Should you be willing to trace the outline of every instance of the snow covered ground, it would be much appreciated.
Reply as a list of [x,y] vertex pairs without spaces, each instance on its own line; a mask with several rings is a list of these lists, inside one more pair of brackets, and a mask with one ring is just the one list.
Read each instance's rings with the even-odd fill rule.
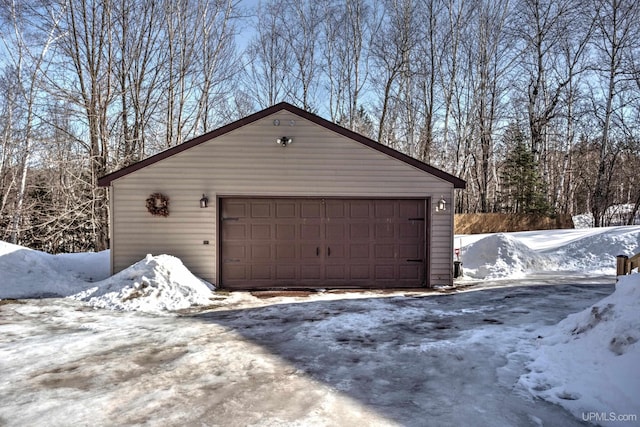
[[640,425],[640,274],[626,276],[615,285],[615,255],[640,253],[640,227],[614,227],[610,228],[457,236],[466,275],[455,288],[424,292],[325,292],[304,296],[257,297],[248,293],[213,292],[210,285],[193,276],[178,259],[165,255],[149,256],[115,276],[108,278],[108,253],[51,255],[0,242],[0,426],[137,425],[304,425],[571,426],[594,424],[610,426]]

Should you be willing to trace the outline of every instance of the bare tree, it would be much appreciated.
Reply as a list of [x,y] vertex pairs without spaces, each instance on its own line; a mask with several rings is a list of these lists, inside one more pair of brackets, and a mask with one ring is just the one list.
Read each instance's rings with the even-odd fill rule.
[[368,81],[369,73],[368,69],[369,49],[371,43],[372,33],[370,22],[375,20],[375,2],[367,2],[363,0],[355,0],[342,3],[334,3],[327,1],[325,6],[326,14],[323,25],[324,76],[326,80],[325,89],[328,93],[328,107],[331,120],[338,122],[352,130],[363,131],[360,111],[363,110],[361,97]]
[[372,69],[377,70],[372,75],[374,89],[379,100],[378,141],[387,145],[397,148],[398,140],[396,132],[396,119],[400,114],[399,94],[401,85],[410,86],[413,72],[410,66],[411,57],[417,41],[417,34],[414,20],[416,9],[412,0],[389,0],[384,3],[384,8],[381,14],[381,20],[374,31],[375,37],[372,42],[371,51]]
[[121,167],[140,160],[145,157],[147,131],[155,112],[162,103],[160,84],[162,56],[161,52],[163,11],[157,2],[137,2],[133,0],[121,0],[113,5],[113,26],[119,30],[114,32],[114,82],[117,82],[117,92],[120,103],[119,132],[114,163],[114,167]]
[[[537,189],[541,193],[545,193],[553,181],[550,176],[551,162],[555,161],[556,148],[552,146],[550,131],[552,123],[559,115],[558,106],[564,96],[575,96],[575,87],[569,88],[574,91],[572,95],[567,95],[567,89],[584,69],[581,65],[585,51],[585,47],[590,35],[588,20],[582,19],[581,13],[582,9],[580,2],[560,0],[523,0],[517,5],[518,15],[514,22],[514,32],[523,43],[523,55],[519,63],[523,78],[522,84],[527,86],[526,100],[531,150],[538,166],[544,188]],[[557,206],[557,197],[554,202]]]
[[68,0],[62,4],[66,5],[65,15],[61,21],[59,46],[62,56],[58,65],[62,73],[74,78],[68,85],[66,81],[60,83],[50,80],[58,94],[76,107],[83,118],[87,136],[84,146],[88,160],[90,195],[90,220],[92,233],[95,237],[95,250],[101,250],[108,247],[108,198],[106,189],[97,186],[98,178],[106,174],[110,150],[110,127],[109,113],[115,99],[114,82],[114,52],[112,6],[111,1],[85,0]]
[[557,145],[558,151],[561,156],[556,167],[556,182],[554,196],[552,200],[555,212],[574,214],[573,193],[575,186],[571,167],[575,144],[577,140],[577,129],[583,114],[581,106],[583,102],[582,79],[583,73],[588,70],[588,45],[592,36],[593,26],[593,21],[585,10],[573,9],[570,14],[571,20],[571,29],[562,40],[560,44],[560,51],[566,84],[560,106],[561,110],[558,115],[561,120],[559,133],[560,137]]
[[612,182],[613,174],[620,152],[619,144],[625,137],[622,124],[629,95],[625,90],[629,88],[633,75],[633,57],[638,53],[640,34],[640,7],[637,2],[630,0],[594,0],[593,5],[595,28],[595,37],[592,43],[597,55],[597,62],[594,66],[595,76],[600,84],[594,97],[594,114],[601,126],[601,136],[599,140],[599,154],[597,172],[591,198],[591,210],[593,214],[595,226],[600,226],[606,209],[612,201]]
[[498,2],[487,1],[479,5],[476,19],[477,35],[473,47],[477,53],[477,61],[474,65],[473,78],[473,96],[474,112],[477,125],[475,132],[479,142],[479,149],[472,153],[473,162],[471,170],[473,179],[478,189],[480,212],[489,212],[493,210],[490,200],[490,191],[493,186],[493,197],[495,197],[496,176],[495,163],[493,157],[495,126],[500,118],[500,110],[503,105],[505,93],[505,76],[513,61],[509,53],[511,47],[505,33],[510,3],[506,0]]
[[248,44],[245,54],[247,64],[244,82],[246,91],[256,104],[263,108],[267,107],[284,100],[291,100],[292,94],[291,74],[288,66],[295,61],[290,50],[290,46],[280,33],[281,26],[289,24],[282,21],[281,7],[281,0],[271,0],[259,6],[257,10],[258,17],[256,34]]
[[222,120],[228,120],[241,118],[237,115],[229,115],[226,111],[227,107],[235,92],[236,80],[235,76],[241,73],[241,61],[237,54],[234,39],[236,32],[236,21],[239,17],[237,1],[231,0],[217,1],[212,4],[208,2],[198,5],[198,31],[200,42],[200,51],[196,66],[198,102],[195,119],[196,123],[195,133],[203,133],[209,131],[213,126],[221,124]]
[[165,0],[163,4],[165,11],[165,51],[166,55],[164,59],[165,65],[164,84],[163,88],[167,102],[165,109],[165,148],[181,143],[185,135],[189,135],[195,126],[194,111],[189,104],[193,102],[196,89],[193,73],[193,68],[197,60],[197,43],[193,42],[194,36],[197,32],[195,11],[188,0]]
[[[471,136],[473,120],[471,112],[471,90],[470,77],[472,68],[471,57],[466,51],[466,46],[469,38],[473,37],[470,30],[475,7],[474,2],[461,2],[450,0],[444,5],[443,34],[439,48],[443,51],[437,72],[439,84],[443,98],[442,145],[442,154],[441,164],[446,165],[451,172],[462,177],[469,168]],[[459,204],[458,209],[462,210],[463,202],[469,198],[461,196],[457,198]]]
[[[16,153],[19,149],[14,122],[21,120],[17,117],[20,113],[15,106],[18,104],[16,90],[15,79],[13,75],[13,67],[7,66],[0,78],[0,129],[1,133],[0,150],[0,224],[5,225],[9,223],[5,218],[9,216],[7,212],[8,203],[11,198],[16,182],[17,169],[15,165],[14,159],[18,157]],[[3,233],[2,239],[8,238],[7,233]]]
[[[416,52],[412,61],[416,74],[415,82],[416,86],[415,95],[408,92],[405,102],[408,109],[416,110],[414,124],[408,124],[407,128],[413,128],[415,135],[410,136],[410,142],[414,148],[413,155],[424,162],[432,162],[431,154],[436,140],[436,124],[439,105],[443,102],[441,95],[442,91],[440,84],[441,69],[443,65],[445,31],[442,24],[446,21],[446,9],[443,1],[423,1],[418,3],[417,15],[418,33],[424,35],[417,38]],[[411,107],[411,99],[415,99],[415,106]],[[407,113],[407,117],[413,116]]]
[[[33,148],[37,124],[36,102],[40,93],[42,76],[46,71],[47,64],[45,60],[55,39],[60,15],[64,12],[64,8],[48,8],[41,6],[49,16],[49,27],[38,33],[32,32],[29,23],[32,18],[38,19],[41,12],[29,6],[23,7],[14,0],[5,4],[8,21],[12,29],[12,33],[2,33],[2,39],[13,68],[14,85],[17,89],[16,97],[11,100],[18,104],[18,108],[24,109],[24,119],[19,133],[21,154],[18,166],[20,173],[10,229],[10,241],[18,244],[20,237],[21,225],[24,214],[25,196],[29,169]],[[8,130],[14,123],[10,123]]]

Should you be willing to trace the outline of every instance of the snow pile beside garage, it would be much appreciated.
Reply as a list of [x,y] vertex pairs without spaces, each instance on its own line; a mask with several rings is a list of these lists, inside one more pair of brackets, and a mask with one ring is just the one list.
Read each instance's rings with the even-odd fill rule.
[[533,395],[565,407],[577,417],[605,425],[617,425],[626,414],[637,414],[637,401],[640,391],[640,317],[637,310],[640,305],[640,273],[627,276],[619,277],[614,293],[581,312],[569,316],[558,324],[538,331],[539,341],[537,348],[531,353],[533,360],[527,367],[531,372],[520,377],[519,383],[528,389]]
[[512,278],[523,277],[527,272],[547,270],[553,265],[550,258],[533,250],[516,238],[506,234],[499,233],[490,235],[471,244],[464,250],[464,275],[470,277],[480,279]]
[[211,305],[212,286],[192,274],[179,259],[168,255],[150,256],[109,278],[109,252],[66,254],[52,255],[47,253],[0,241],[0,299],[16,299],[54,297],[69,297],[84,301],[95,307],[119,310],[133,310],[147,312],[158,312],[180,310],[195,306]]
[[128,268],[84,291],[70,297],[83,301],[94,307],[116,310],[124,310],[154,313],[186,309],[195,306],[206,306],[211,304],[213,286],[193,275],[184,265],[180,259],[169,255],[147,256],[146,258]]
[[64,254],[55,255],[0,241],[0,271],[2,275],[0,282],[0,299],[19,298],[64,297],[86,288],[91,282],[101,280],[109,276],[109,251],[94,253]]

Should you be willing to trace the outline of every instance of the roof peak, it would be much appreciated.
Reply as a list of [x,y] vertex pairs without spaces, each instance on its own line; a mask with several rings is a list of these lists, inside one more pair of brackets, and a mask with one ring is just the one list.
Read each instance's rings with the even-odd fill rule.
[[465,181],[448,173],[400,152],[355,132],[293,105],[285,101],[281,101],[267,108],[199,136],[163,151],[145,159],[101,177],[98,181],[98,185],[103,187],[109,186],[111,182],[126,175],[205,142],[223,135],[280,111],[285,110],[325,128],[365,145],[451,183],[457,188],[465,188]]

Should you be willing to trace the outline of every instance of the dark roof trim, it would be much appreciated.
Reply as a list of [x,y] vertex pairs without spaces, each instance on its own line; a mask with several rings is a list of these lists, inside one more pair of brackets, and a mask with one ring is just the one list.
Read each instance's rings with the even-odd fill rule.
[[386,146],[366,137],[285,102],[281,102],[268,108],[190,140],[161,152],[155,155],[104,176],[98,180],[98,185],[102,187],[109,186],[112,181],[138,170],[212,139],[220,136],[280,111],[285,110],[304,118],[323,127],[356,141],[442,179],[452,183],[455,188],[466,188],[466,182],[461,179]]

